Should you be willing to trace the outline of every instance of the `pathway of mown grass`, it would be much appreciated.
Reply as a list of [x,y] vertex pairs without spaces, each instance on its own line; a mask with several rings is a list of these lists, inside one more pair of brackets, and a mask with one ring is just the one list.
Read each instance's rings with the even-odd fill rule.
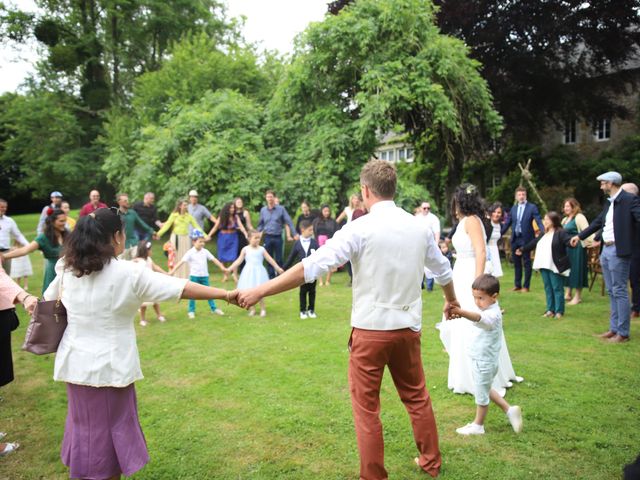
[[[150,313],[151,325],[136,328],[145,379],[137,384],[141,420],[151,452],[151,463],[133,479],[357,479],[358,463],[346,376],[348,356],[346,345],[349,334],[350,291],[346,286],[346,274],[337,274],[333,286],[318,289],[318,319],[301,321],[297,317],[297,291],[267,300],[268,318],[249,318],[244,311],[221,304],[228,316],[215,317],[207,313],[204,302],[199,303],[196,321],[186,319],[186,303],[162,305],[169,322],[160,325]],[[517,437],[497,409],[490,410],[486,435],[481,438],[460,438],[454,429],[470,420],[474,409],[472,396],[453,395],[446,389],[447,359],[434,329],[442,302],[440,293],[425,293],[423,357],[438,424],[444,461],[442,478],[460,479],[585,478],[620,478],[621,468],[640,452],[640,381],[637,375],[640,345],[636,339],[625,345],[605,345],[591,336],[607,327],[607,299],[594,292],[586,294],[584,304],[569,308],[562,322],[541,318],[544,297],[539,277],[535,276],[531,294],[509,293],[510,269],[503,284],[502,306],[506,309],[505,330],[515,370],[526,379],[507,393],[509,402],[523,406],[526,430]],[[52,382],[53,356],[39,357],[19,351],[28,319],[21,313],[21,327],[13,335],[16,381],[1,390],[0,429],[22,444],[20,452],[0,460],[0,479],[62,479],[68,476],[58,457],[66,409],[64,385]],[[386,447],[386,463],[392,479],[426,479],[413,466],[414,449],[408,418],[387,374],[382,388],[382,407]],[[42,261],[36,253],[31,257],[36,274],[31,280],[31,291],[40,292]],[[33,238],[34,215],[15,218],[29,238]],[[158,264],[166,264],[158,245],[153,252]],[[213,285],[220,285],[220,273],[212,274]],[[631,329],[637,332],[640,325],[635,321]]]

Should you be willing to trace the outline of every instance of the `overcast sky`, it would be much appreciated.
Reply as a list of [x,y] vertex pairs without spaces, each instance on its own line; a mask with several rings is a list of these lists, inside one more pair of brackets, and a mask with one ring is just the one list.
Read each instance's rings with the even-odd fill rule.
[[[246,39],[251,42],[258,42],[261,48],[270,50],[276,49],[283,53],[292,51],[294,36],[300,32],[312,21],[318,21],[322,19],[327,9],[327,0],[225,0],[229,16],[234,17],[242,15],[247,16],[243,33]],[[27,46],[5,45],[0,45],[0,93],[8,91],[14,91],[29,73],[33,71],[32,63],[37,59],[36,46],[33,42]],[[8,0],[10,4],[17,5],[23,10],[30,11],[36,11],[34,0]]]

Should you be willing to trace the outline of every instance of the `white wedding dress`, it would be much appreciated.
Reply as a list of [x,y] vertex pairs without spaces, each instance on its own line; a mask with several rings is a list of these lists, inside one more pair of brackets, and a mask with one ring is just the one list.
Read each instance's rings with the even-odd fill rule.
[[[448,387],[455,393],[468,393],[473,394],[474,390],[472,375],[471,359],[468,353],[471,344],[480,330],[473,325],[466,319],[443,320],[435,326],[440,330],[440,338],[449,356]],[[470,237],[465,230],[465,222],[468,217],[464,217],[460,222],[452,240],[456,253],[456,260],[453,270],[453,279],[455,292],[462,309],[473,311],[479,311],[474,301],[471,286],[475,277],[475,254]],[[521,382],[524,378],[516,376],[510,358],[505,338],[503,333],[499,361],[499,368],[492,386],[501,396],[505,395],[507,388],[512,386],[512,381]]]

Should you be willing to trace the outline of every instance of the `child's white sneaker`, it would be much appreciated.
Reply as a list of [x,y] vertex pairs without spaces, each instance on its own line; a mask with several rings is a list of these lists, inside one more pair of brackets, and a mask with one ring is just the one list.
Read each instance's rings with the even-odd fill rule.
[[481,435],[485,433],[484,426],[482,425],[478,425],[474,423],[470,423],[466,425],[455,430],[457,433],[463,435]]
[[144,320],[142,320],[139,322],[142,327],[143,325],[143,327],[148,325],[148,322]]
[[300,314],[300,319],[307,319],[308,317],[307,312],[303,311],[301,311]]
[[250,309],[248,313],[248,316],[255,316],[256,312],[255,309]]
[[512,426],[514,432],[519,433],[522,431],[523,426],[523,422],[521,408],[518,406],[511,406],[508,410],[506,414],[509,421]]
[[308,317],[313,319],[317,318],[317,316],[313,310],[309,310],[307,313]]
[[166,318],[165,317],[161,315],[161,316],[158,317],[158,320],[161,322],[165,322],[166,320]]
[[221,309],[217,308],[217,309],[212,311],[212,313],[216,315],[223,316],[225,315],[223,311]]
[[261,310],[260,315],[260,317],[266,317],[266,310],[262,309],[264,310]]
[[195,313],[193,312],[188,312],[188,318],[191,319],[195,319]]

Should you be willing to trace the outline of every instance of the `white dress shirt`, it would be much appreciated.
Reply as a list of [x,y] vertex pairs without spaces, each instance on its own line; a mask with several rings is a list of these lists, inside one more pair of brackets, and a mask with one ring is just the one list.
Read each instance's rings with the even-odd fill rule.
[[502,340],[502,313],[497,301],[486,309],[480,311],[480,321],[472,324],[481,330],[474,338],[473,342],[470,349],[470,355],[473,359],[492,362],[498,361]]
[[622,189],[619,189],[614,196],[609,197],[610,204],[609,208],[605,217],[605,222],[602,233],[602,242],[615,242],[614,223],[613,224],[614,212],[614,202],[617,197]]
[[451,266],[447,258],[442,255],[431,231],[424,222],[395,205],[394,201],[380,201],[373,205],[369,214],[346,225],[313,254],[302,260],[306,282],[310,283],[330,269],[351,261],[353,272],[353,293],[351,325],[356,328],[372,330],[394,330],[408,328],[417,331],[421,330],[422,308],[421,284],[425,266],[434,273],[435,282],[442,285],[449,283],[452,278]]
[[17,226],[16,222],[11,218],[5,215],[0,216],[0,248],[5,250],[11,248],[11,239],[12,237],[19,243],[24,246],[29,243]]
[[311,241],[311,237],[307,238],[301,236],[299,239],[305,253],[305,254],[309,254],[308,253],[310,246]]
[[197,250],[194,246],[185,253],[182,259],[185,262],[189,265],[190,276],[205,277],[209,276],[207,261],[214,261],[214,257],[208,249],[204,248]]
[[75,384],[99,387],[124,387],[143,378],[136,341],[134,318],[139,307],[145,302],[179,301],[187,280],[153,272],[140,263],[113,259],[101,271],[78,277],[69,272],[63,274],[64,258],[56,263],[56,277],[43,295],[46,300],[57,299],[62,277],[62,302],[67,310],[68,324],[55,356],[54,380]]

